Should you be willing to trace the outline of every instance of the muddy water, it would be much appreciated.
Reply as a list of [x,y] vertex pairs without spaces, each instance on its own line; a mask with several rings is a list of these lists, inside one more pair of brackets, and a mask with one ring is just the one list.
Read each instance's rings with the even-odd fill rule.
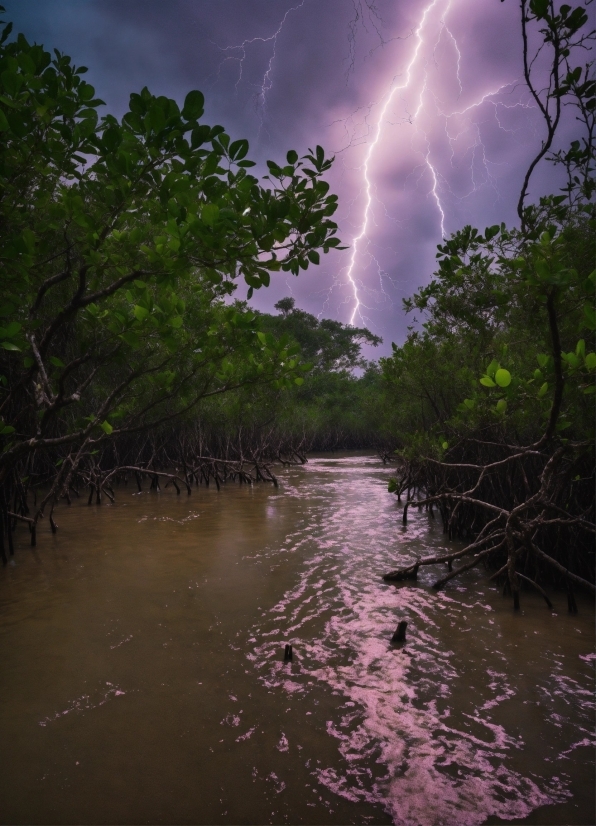
[[[423,572],[417,586],[383,584],[384,571],[446,545],[438,524],[416,512],[406,530],[401,526],[395,498],[386,493],[387,470],[374,457],[322,457],[280,473],[280,489],[235,487],[193,490],[192,497],[118,490],[116,504],[89,507],[81,501],[58,511],[59,534],[42,531],[36,550],[29,549],[23,532],[12,563],[0,572],[0,823],[259,823],[459,825],[489,823],[594,824],[594,617],[592,605],[579,599],[580,615],[569,617],[562,594],[555,597],[555,614],[531,594],[524,595],[518,616],[478,570],[439,595],[429,588],[440,569]],[[406,646],[392,649],[388,641],[400,619],[409,621]],[[284,644],[294,647],[294,662],[283,664]]]

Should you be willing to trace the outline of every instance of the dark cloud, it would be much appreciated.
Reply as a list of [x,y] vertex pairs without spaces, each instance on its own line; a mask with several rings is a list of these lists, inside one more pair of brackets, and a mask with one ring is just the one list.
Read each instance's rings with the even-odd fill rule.
[[[265,310],[289,292],[305,310],[367,325],[385,338],[384,352],[389,352],[391,340],[403,340],[409,320],[402,315],[401,300],[431,278],[442,226],[447,234],[467,223],[483,226],[503,221],[513,224],[521,178],[542,137],[543,128],[522,81],[518,3],[479,2],[475,0],[377,0],[376,4],[360,0],[170,0],[6,0],[7,15],[29,38],[71,54],[76,63],[90,67],[89,78],[112,113],[123,114],[130,93],[146,85],[154,92],[182,100],[189,89],[200,88],[207,97],[206,119],[223,124],[233,137],[247,137],[260,170],[266,157],[282,159],[290,147],[302,152],[318,142],[338,155],[329,181],[340,196],[339,221],[342,239],[350,245],[361,233],[368,193],[362,167],[369,152],[371,204],[367,236],[359,240],[352,268],[353,249],[325,256],[321,265],[296,278],[282,276],[254,299]],[[533,197],[557,184],[547,167],[532,182]],[[393,91],[377,143],[371,152],[382,107]],[[347,274],[351,274],[362,306],[354,316],[355,294]],[[415,33],[426,12],[421,40]]]

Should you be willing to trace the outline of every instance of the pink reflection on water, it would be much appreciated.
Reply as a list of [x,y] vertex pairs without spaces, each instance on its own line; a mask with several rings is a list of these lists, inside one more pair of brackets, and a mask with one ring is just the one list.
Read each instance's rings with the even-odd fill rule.
[[105,685],[110,686],[107,691],[99,689],[94,695],[84,694],[73,700],[69,701],[67,708],[45,718],[39,722],[40,726],[45,727],[50,723],[60,719],[73,712],[80,713],[94,709],[104,705],[113,697],[123,696],[127,693],[108,681]]
[[248,731],[241,735],[236,738],[236,742],[240,742],[249,739],[256,730],[256,726],[252,726]]
[[[407,532],[400,533],[393,499],[386,497],[386,474],[381,473],[366,487],[362,487],[362,470],[352,479],[335,460],[328,485],[316,488],[319,499],[328,502],[315,531],[311,525],[287,538],[282,547],[263,554],[270,559],[300,546],[304,561],[295,587],[285,593],[250,632],[255,644],[248,655],[266,688],[307,694],[314,680],[346,698],[336,719],[326,721],[327,734],[337,740],[344,768],[322,766],[312,770],[319,783],[348,800],[380,804],[403,826],[433,826],[440,823],[474,826],[494,814],[503,819],[523,818],[540,805],[561,802],[569,796],[568,781],[555,776],[548,781],[516,771],[510,756],[526,749],[522,736],[494,719],[493,714],[518,695],[508,675],[510,652],[499,646],[500,633],[494,633],[494,610],[473,588],[461,583],[449,593],[428,591],[434,573],[426,571],[418,587],[392,587],[380,582],[380,574],[440,547],[441,537],[431,533],[426,515],[413,513]],[[445,630],[450,628],[469,640],[480,632],[491,646],[491,661],[503,662],[502,670],[481,665],[467,671],[469,643],[457,642]],[[558,674],[555,660],[552,687],[569,703],[590,692],[569,678]],[[400,619],[409,621],[407,645],[393,649],[388,643]],[[296,653],[290,672],[279,656],[286,642],[291,642]],[[292,495],[308,497],[311,492],[305,483]],[[571,749],[586,744],[583,737]]]

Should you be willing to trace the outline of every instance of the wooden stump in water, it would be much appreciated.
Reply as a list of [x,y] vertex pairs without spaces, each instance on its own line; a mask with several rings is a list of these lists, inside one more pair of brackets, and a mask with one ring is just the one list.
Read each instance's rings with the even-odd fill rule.
[[284,662],[291,662],[293,658],[292,653],[292,646],[286,643],[285,647],[284,658]]
[[405,642],[406,638],[407,621],[400,621],[400,622],[391,640],[392,644],[393,643]]

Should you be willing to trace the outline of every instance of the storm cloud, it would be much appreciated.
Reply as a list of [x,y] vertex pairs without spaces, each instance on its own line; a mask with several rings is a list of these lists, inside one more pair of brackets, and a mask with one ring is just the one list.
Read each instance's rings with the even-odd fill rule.
[[[252,300],[257,307],[268,311],[284,295],[293,294],[299,306],[311,312],[369,328],[384,338],[383,352],[389,352],[391,341],[402,342],[411,319],[403,314],[401,300],[431,279],[438,242],[464,225],[514,224],[522,177],[541,140],[544,127],[523,83],[519,4],[514,0],[290,0],[49,0],[7,0],[7,16],[29,39],[70,54],[76,64],[89,66],[89,79],[110,112],[120,116],[127,108],[129,94],[147,85],[152,92],[183,100],[188,90],[198,88],[206,95],[206,121],[223,124],[233,138],[246,137],[261,174],[267,157],[281,162],[290,148],[302,154],[318,143],[337,158],[328,180],[340,199],[337,218],[346,251],[332,252],[297,278],[282,274]],[[559,187],[551,168],[544,166],[532,181],[530,198]],[[368,182],[363,175],[368,157]]]

